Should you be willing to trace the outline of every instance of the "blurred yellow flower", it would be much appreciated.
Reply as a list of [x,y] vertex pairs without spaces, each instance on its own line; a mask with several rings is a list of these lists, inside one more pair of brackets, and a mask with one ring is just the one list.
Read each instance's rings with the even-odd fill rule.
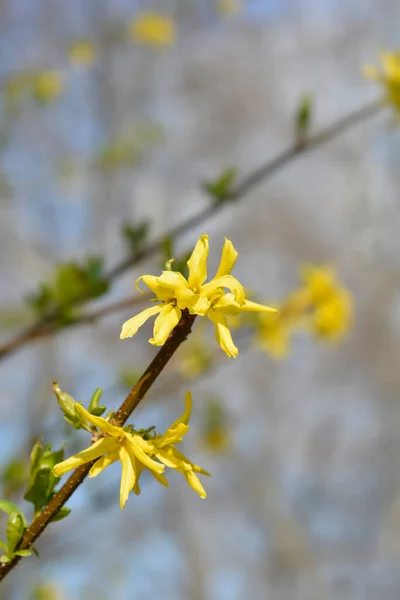
[[351,297],[345,289],[338,289],[327,301],[317,306],[311,320],[311,324],[314,331],[317,335],[328,340],[337,341],[341,339],[349,330],[352,320],[352,301]]
[[86,449],[56,465],[53,469],[54,474],[58,477],[71,470],[89,462],[95,461],[89,472],[89,476],[95,477],[110,465],[119,460],[122,466],[122,472],[120,490],[120,507],[124,508],[130,492],[140,493],[139,478],[146,466],[151,473],[162,485],[168,486],[168,482],[163,474],[166,466],[180,471],[194,490],[204,499],[206,494],[196,473],[208,474],[176,449],[174,445],[181,442],[183,437],[190,429],[188,425],[191,412],[191,394],[187,391],[185,411],[182,416],[173,422],[163,435],[152,435],[147,432],[137,432],[131,426],[121,427],[113,425],[104,418],[95,416],[90,413],[79,403],[75,403],[75,408],[79,415],[89,423],[95,426],[103,435]]
[[304,293],[309,296],[308,300],[310,305],[311,321],[312,330],[319,336],[333,341],[341,339],[349,330],[352,320],[352,298],[348,291],[338,283],[334,270],[327,266],[315,267],[310,265],[306,265],[301,268],[300,273],[304,283]]
[[72,64],[86,66],[91,66],[94,62],[96,58],[96,53],[94,45],[91,41],[87,40],[81,40],[77,41],[71,45],[68,52],[68,56],[69,60]]
[[385,98],[386,102],[394,106],[397,111],[400,111],[400,52],[392,53],[385,51],[380,53],[380,58],[382,65],[382,70],[373,65],[368,65],[364,66],[363,71],[364,75],[369,78],[378,81],[383,87],[385,91]]
[[[199,239],[187,263],[189,271],[188,280],[180,272],[164,271],[160,277],[149,275],[141,276],[136,282],[142,280],[155,294],[160,303],[146,309],[123,324],[120,337],[123,339],[135,335],[140,327],[152,316],[158,315],[155,321],[153,336],[148,342],[158,347],[164,344],[170,334],[181,318],[182,310],[188,310],[190,314],[202,316],[206,316],[213,322],[217,341],[228,357],[236,357],[239,352],[233,342],[225,315],[236,315],[242,312],[252,311],[259,312],[275,312],[275,309],[246,300],[244,289],[240,282],[230,274],[238,255],[231,241],[225,238],[220,264],[214,278],[209,283],[204,283],[207,277],[208,236],[204,233]],[[231,290],[229,294],[225,289]]]
[[270,356],[277,358],[285,358],[288,354],[291,337],[296,330],[309,330],[318,337],[330,341],[338,341],[347,333],[351,325],[353,312],[351,295],[338,281],[334,270],[328,266],[303,265],[299,270],[301,285],[287,296],[278,308],[278,313],[272,315],[262,314],[258,316],[256,323],[256,344]]
[[217,0],[217,8],[218,12],[222,15],[231,15],[238,14],[242,9],[242,0]]
[[169,46],[174,43],[176,35],[176,27],[174,21],[158,12],[151,11],[141,13],[138,17],[133,19],[129,26],[129,32],[132,40],[139,43],[159,47]]
[[64,86],[64,79],[62,73],[56,70],[47,70],[36,73],[32,80],[32,86],[34,97],[41,102],[48,103],[57,99],[60,95]]

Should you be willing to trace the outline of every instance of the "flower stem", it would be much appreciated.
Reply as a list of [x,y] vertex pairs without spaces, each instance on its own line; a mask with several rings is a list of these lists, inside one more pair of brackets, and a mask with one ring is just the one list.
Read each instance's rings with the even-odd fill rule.
[[[120,426],[124,424],[132,412],[143,398],[181,344],[185,341],[191,330],[196,315],[191,315],[184,310],[180,321],[143,374],[134,386],[112,419],[113,424]],[[53,518],[85,479],[95,461],[93,461],[77,468],[51,500],[33,521],[25,533],[18,547],[18,550],[29,549],[36,540],[42,533]],[[21,557],[15,556],[11,562],[0,564],[0,582],[15,567]]]

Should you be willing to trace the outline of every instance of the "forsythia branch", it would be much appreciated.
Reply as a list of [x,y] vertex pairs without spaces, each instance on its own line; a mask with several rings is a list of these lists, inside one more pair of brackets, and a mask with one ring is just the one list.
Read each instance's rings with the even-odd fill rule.
[[[255,187],[282,169],[296,158],[332,140],[348,129],[374,116],[382,107],[382,101],[378,100],[365,105],[353,111],[322,130],[299,141],[295,140],[291,146],[255,170],[233,186],[229,193],[229,201],[238,201],[242,199]],[[162,248],[166,238],[175,239],[189,230],[198,226],[222,209],[226,202],[214,202],[185,221],[173,227],[166,233],[144,248],[119,263],[106,274],[105,279],[110,283],[146,258],[157,253]],[[38,322],[8,342],[0,346],[0,360],[32,341],[52,334],[59,330],[59,326],[48,319],[38,319]],[[75,319],[66,326],[71,326],[94,321],[106,314],[114,311],[106,308],[98,310],[100,314],[84,315]],[[115,303],[115,310],[119,310],[121,304],[125,307],[125,299],[120,303]]]
[[[186,339],[190,332],[196,315],[190,315],[187,311],[183,311],[181,319],[166,342],[161,348],[149,366],[132,389],[114,416],[111,422],[116,425],[122,426],[153,384],[178,348]],[[19,546],[19,550],[28,549],[42,533],[52,519],[84,480],[88,474],[95,460],[76,469],[49,503],[41,512],[26,531]],[[0,581],[13,569],[20,560],[20,556],[15,556],[11,562],[0,564]]]

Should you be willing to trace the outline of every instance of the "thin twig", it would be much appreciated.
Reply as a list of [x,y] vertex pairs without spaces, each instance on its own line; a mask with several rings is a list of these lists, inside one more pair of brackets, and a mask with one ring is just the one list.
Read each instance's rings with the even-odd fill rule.
[[[355,110],[314,135],[310,136],[301,142],[296,142],[290,147],[246,176],[230,191],[229,200],[222,202],[214,202],[188,219],[175,226],[134,255],[123,260],[106,273],[105,280],[112,282],[144,259],[157,253],[161,248],[166,237],[177,238],[188,231],[202,224],[209,218],[221,210],[225,205],[243,198],[254,188],[282,169],[296,158],[332,140],[348,129],[376,115],[382,106],[381,99],[365,105]],[[0,360],[31,341],[52,334],[61,328],[55,321],[58,315],[57,310],[32,326],[8,342],[0,346]],[[90,322],[90,316],[84,314],[70,323],[69,326]],[[81,304],[85,303],[85,299],[81,299]]]
[[98,309],[83,314],[78,316],[74,319],[67,322],[61,326],[56,323],[45,324],[40,327],[36,324],[29,329],[23,334],[4,344],[0,350],[0,359],[5,355],[30,342],[47,337],[55,333],[77,326],[94,323],[105,316],[139,305],[152,299],[154,295],[151,293],[145,293],[140,295],[130,296],[118,301],[106,305]]
[[[187,311],[183,311],[181,319],[164,345],[159,351],[149,366],[132,389],[113,417],[112,422],[119,426],[123,425],[167,364],[177,349],[186,339],[190,333],[196,315],[190,315]],[[94,461],[77,468],[48,504],[34,520],[26,531],[18,548],[20,550],[29,549],[46,528],[52,518],[56,515],[87,476]],[[0,564],[0,581],[15,567],[21,557],[17,556],[9,563]]]

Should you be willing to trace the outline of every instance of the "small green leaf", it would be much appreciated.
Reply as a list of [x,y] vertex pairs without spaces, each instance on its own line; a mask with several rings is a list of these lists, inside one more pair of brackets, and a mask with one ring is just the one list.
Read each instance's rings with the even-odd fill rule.
[[34,505],[35,514],[39,512],[48,502],[52,496],[59,479],[54,475],[52,470],[55,465],[63,460],[64,454],[63,449],[52,451],[51,444],[47,444],[44,450],[40,441],[38,442],[33,452],[35,459],[31,463],[31,471],[29,481],[23,498]]
[[12,502],[8,500],[0,500],[0,511],[4,512],[9,515],[15,512],[17,513],[20,512],[18,507]]
[[214,181],[207,181],[202,184],[203,189],[210,195],[217,204],[232,200],[235,198],[233,186],[237,178],[237,168],[226,168]]
[[31,555],[31,550],[29,549],[24,549],[22,550],[18,550],[14,552],[14,555],[23,557],[27,557]]
[[57,514],[52,517],[51,522],[55,522],[59,521],[63,519],[69,515],[71,511],[72,510],[67,507],[62,507],[58,512]]
[[299,103],[295,117],[295,127],[296,139],[298,143],[304,143],[310,127],[312,112],[312,97],[308,94],[304,94]]
[[97,388],[93,394],[89,404],[88,411],[92,414],[96,416],[100,416],[105,412],[106,408],[106,406],[98,404],[101,396],[102,394],[102,388]]
[[30,548],[34,555],[38,558],[40,557],[39,554],[39,553],[35,547],[34,546],[30,546],[32,547]]
[[0,541],[0,546],[4,551],[8,553],[8,547],[4,542]]
[[0,558],[0,563],[7,563],[11,562],[11,558],[7,557],[9,556],[3,555]]
[[9,517],[6,529],[6,533],[9,551],[13,552],[17,546],[23,535],[25,529],[24,522],[20,512],[12,512]]

